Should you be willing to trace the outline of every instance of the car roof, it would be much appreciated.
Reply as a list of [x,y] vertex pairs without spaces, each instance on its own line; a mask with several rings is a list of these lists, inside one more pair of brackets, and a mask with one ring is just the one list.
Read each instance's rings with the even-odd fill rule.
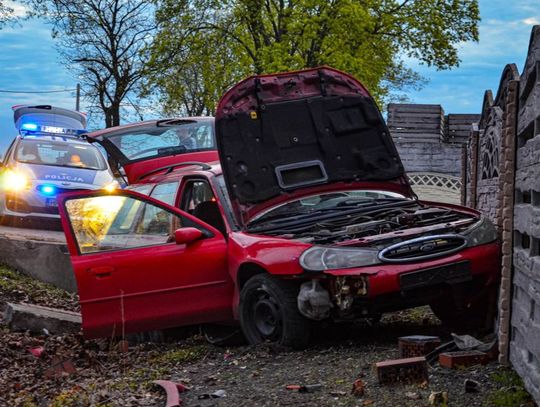
[[211,168],[203,168],[197,165],[189,165],[177,167],[166,173],[162,172],[151,175],[144,178],[139,182],[138,182],[131,185],[162,183],[175,181],[185,176],[198,175],[202,175],[207,177],[218,176],[222,174],[221,166],[219,161],[212,162],[201,163],[209,166]]

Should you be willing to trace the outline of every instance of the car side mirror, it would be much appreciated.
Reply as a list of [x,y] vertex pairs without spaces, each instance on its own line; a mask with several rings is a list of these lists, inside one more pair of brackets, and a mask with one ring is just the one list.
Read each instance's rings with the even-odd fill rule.
[[182,244],[189,244],[203,237],[202,231],[196,228],[192,227],[186,227],[175,230],[174,234],[175,238],[175,243],[179,245]]

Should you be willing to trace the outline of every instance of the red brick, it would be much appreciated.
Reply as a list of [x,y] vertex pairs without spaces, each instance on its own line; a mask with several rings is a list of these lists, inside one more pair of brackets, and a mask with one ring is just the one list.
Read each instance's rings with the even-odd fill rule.
[[379,383],[381,384],[400,383],[409,383],[424,382],[428,380],[427,363],[425,357],[415,357],[413,358],[408,358],[385,361],[376,363],[375,367]]
[[400,358],[408,358],[413,357],[424,356],[428,354],[441,344],[440,338],[435,336],[429,336],[418,335],[414,336],[399,337],[399,347]]
[[441,366],[449,368],[466,367],[475,365],[479,364],[483,364],[487,363],[489,358],[487,357],[486,353],[477,351],[459,351],[455,352],[440,353],[439,357],[439,362]]

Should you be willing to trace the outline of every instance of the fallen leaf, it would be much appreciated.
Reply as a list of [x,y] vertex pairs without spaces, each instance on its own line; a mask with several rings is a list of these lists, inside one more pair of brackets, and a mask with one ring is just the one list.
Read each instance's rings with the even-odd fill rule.
[[357,379],[353,384],[352,388],[351,393],[352,394],[357,397],[363,397],[365,393],[365,386],[364,382],[360,379]]

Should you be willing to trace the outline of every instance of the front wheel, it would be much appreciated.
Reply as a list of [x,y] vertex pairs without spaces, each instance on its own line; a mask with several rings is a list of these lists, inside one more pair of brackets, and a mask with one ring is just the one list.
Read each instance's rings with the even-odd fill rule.
[[258,274],[247,281],[241,291],[239,312],[242,329],[247,340],[252,344],[264,342],[269,342],[297,349],[303,349],[308,345],[310,337],[310,322],[298,312],[297,297],[299,290],[299,286],[289,281],[281,280],[265,274]]

